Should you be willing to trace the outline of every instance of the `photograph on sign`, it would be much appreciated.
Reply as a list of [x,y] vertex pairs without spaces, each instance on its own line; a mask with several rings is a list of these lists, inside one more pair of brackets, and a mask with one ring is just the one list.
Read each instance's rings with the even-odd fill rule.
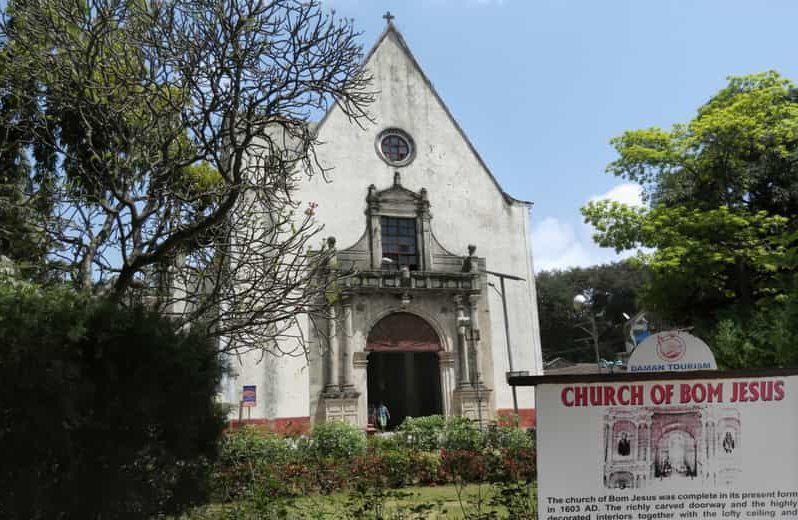
[[[709,484],[720,486],[731,486],[740,472],[735,449],[741,436],[740,413],[736,408],[713,408],[703,405],[696,406],[646,407],[631,411],[625,408],[609,408],[604,417],[604,445],[608,447],[602,476],[604,487],[610,489],[620,489],[645,487],[668,489],[676,480],[688,487],[700,489]],[[699,453],[701,438],[705,439],[703,452]]]
[[798,375],[759,377],[705,379],[633,380],[629,379],[603,382],[539,384],[536,391],[538,430],[539,519],[544,520],[636,520],[694,518],[693,510],[702,518],[798,518]]

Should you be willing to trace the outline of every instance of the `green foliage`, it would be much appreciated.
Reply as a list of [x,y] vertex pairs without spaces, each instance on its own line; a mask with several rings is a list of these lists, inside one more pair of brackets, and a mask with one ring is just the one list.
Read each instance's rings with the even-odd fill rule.
[[[648,210],[626,208],[620,205],[604,201],[591,203],[582,210],[598,231],[597,242],[605,246],[614,245],[620,249],[631,248],[636,242],[656,251],[637,256],[637,261],[645,265],[652,274],[644,292],[644,301],[648,307],[675,321],[709,317],[707,311],[716,311],[738,303],[752,304],[755,300],[771,296],[776,290],[777,265],[784,253],[778,242],[780,236],[788,229],[789,219],[780,215],[770,215],[763,211],[753,212],[725,207],[710,209],[658,206]],[[631,225],[628,215],[634,212],[637,220]]]
[[446,422],[443,433],[441,448],[448,450],[458,450],[479,451],[485,447],[485,436],[476,423],[464,417],[455,416],[449,418]]
[[350,423],[341,421],[326,421],[314,425],[311,437],[311,451],[318,458],[344,459],[364,454],[367,443],[364,432]]
[[219,458],[213,475],[214,499],[224,502],[243,499],[259,501],[263,494],[271,497],[294,494],[287,491],[291,486],[290,482],[282,481],[278,471],[274,470],[278,466],[290,466],[301,462],[299,453],[288,439],[272,434],[265,434],[253,428],[244,427],[226,435],[222,443]]
[[[303,252],[321,229],[310,213],[300,214],[293,194],[301,177],[327,171],[314,156],[318,143],[307,117],[335,105],[354,122],[369,118],[366,108],[374,100],[369,73],[361,65],[360,36],[349,19],[341,19],[316,0],[163,0],[155,2],[132,0],[8,0],[0,13],[0,198],[0,255],[13,256],[23,268],[30,264],[82,290],[113,293],[117,299],[145,290],[158,294],[157,306],[172,307],[172,317],[190,325],[214,311],[217,332],[224,331],[228,348],[268,348],[257,328],[279,335],[286,327],[272,326],[300,308],[311,310],[324,290],[307,283],[317,275],[318,262]],[[177,297],[165,284],[188,288]],[[221,269],[235,257],[237,269]],[[157,277],[171,266],[187,266]],[[242,293],[256,296],[239,301]]]
[[122,309],[109,302],[59,287],[48,289],[25,283],[0,282],[0,458],[0,515],[4,518],[148,518],[157,512],[176,513],[207,498],[209,465],[216,457],[218,440],[224,426],[224,415],[214,401],[222,370],[214,345],[192,333],[179,332],[169,320],[142,308]]
[[[792,82],[773,72],[730,78],[728,85],[709,100],[689,122],[675,125],[670,131],[654,128],[629,131],[611,141],[619,156],[606,171],[643,186],[648,208],[633,208],[607,201],[590,203],[581,210],[586,220],[596,228],[595,240],[601,245],[621,250],[642,247],[650,250],[635,260],[649,268],[650,279],[642,294],[645,307],[671,322],[696,326],[698,334],[709,335],[723,319],[730,319],[743,327],[761,327],[753,316],[756,306],[777,305],[786,293],[785,278],[790,279],[798,264],[793,253],[798,220],[798,92]],[[757,349],[778,350],[775,344],[764,345],[777,336],[752,332],[746,335]],[[729,323],[715,331],[726,346],[731,346]]]
[[444,428],[446,424],[446,419],[442,414],[422,417],[407,417],[399,427],[398,432],[405,445],[413,449],[425,451],[432,451],[438,449],[441,445]]
[[532,434],[522,429],[506,426],[492,426],[483,432],[471,421],[460,418],[445,419],[439,416],[428,420],[414,421],[407,425],[409,430],[422,431],[429,441],[424,448],[430,448],[434,438],[444,447],[421,450],[416,442],[403,435],[375,436],[368,440],[368,450],[362,451],[364,439],[363,433],[351,426],[336,422],[316,425],[311,439],[300,439],[266,435],[253,429],[242,429],[228,434],[214,472],[215,498],[221,502],[276,503],[285,498],[322,494],[327,495],[344,490],[354,490],[363,499],[376,493],[385,498],[385,490],[417,485],[437,485],[455,482],[490,482],[531,481],[535,475],[535,446]]
[[574,310],[572,300],[575,295],[589,291],[593,294],[593,313],[597,318],[600,354],[610,360],[615,353],[624,351],[626,338],[624,333],[625,313],[632,315],[640,309],[638,301],[647,273],[639,264],[630,261],[583,268],[576,268],[560,271],[544,271],[536,274],[536,282],[543,351],[546,359],[561,357],[574,362],[595,362],[595,353],[587,335],[579,326],[585,324],[585,318]]
[[489,447],[508,450],[512,452],[517,452],[523,450],[534,450],[535,446],[535,438],[533,433],[524,429],[510,426],[492,426],[487,430],[486,435],[487,438],[486,443]]
[[720,367],[728,369],[758,367],[798,367],[798,349],[795,344],[798,340],[798,294],[791,294],[786,300],[773,303],[767,307],[757,311],[749,318],[741,320],[739,316],[725,317],[718,322],[710,337],[716,359]]
[[497,493],[491,498],[490,503],[493,506],[498,506],[503,508],[507,511],[509,519],[516,520],[533,520],[537,519],[536,485],[532,482],[509,481],[497,483]]

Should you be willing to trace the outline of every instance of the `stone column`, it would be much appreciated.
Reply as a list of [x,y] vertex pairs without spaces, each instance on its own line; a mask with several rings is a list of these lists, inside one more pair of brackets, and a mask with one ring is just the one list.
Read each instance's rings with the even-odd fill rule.
[[455,356],[453,352],[447,351],[440,351],[438,354],[441,379],[442,403],[442,410],[444,415],[448,416],[452,414],[452,392],[456,387],[456,380]]
[[325,390],[328,392],[337,392],[340,390],[339,379],[340,372],[339,361],[340,352],[337,334],[337,315],[335,305],[329,306],[328,325],[328,341],[327,364],[327,382]]
[[354,390],[353,377],[353,334],[354,336],[353,324],[352,301],[351,297],[347,297],[342,300],[344,324],[344,335],[343,340],[344,344],[343,353],[343,375],[342,386],[344,391],[350,390]]
[[482,385],[482,377],[483,379],[480,340],[480,332],[478,316],[478,306],[479,296],[473,294],[468,296],[468,300],[470,315],[470,322],[474,353],[474,375],[475,383]]
[[382,253],[381,238],[380,209],[376,186],[373,184],[368,187],[367,204],[367,214],[369,222],[369,239],[371,255],[371,269],[382,269]]
[[465,316],[465,307],[462,300],[462,297],[458,295],[454,299],[456,309],[457,343],[459,366],[458,386],[463,387],[470,387],[470,374],[468,350],[468,344],[466,338],[466,326],[464,322]]
[[427,190],[423,187],[420,192],[420,200],[417,206],[417,214],[418,220],[417,237],[419,248],[419,252],[421,263],[421,270],[426,271],[433,271],[432,239],[430,205],[428,198]]

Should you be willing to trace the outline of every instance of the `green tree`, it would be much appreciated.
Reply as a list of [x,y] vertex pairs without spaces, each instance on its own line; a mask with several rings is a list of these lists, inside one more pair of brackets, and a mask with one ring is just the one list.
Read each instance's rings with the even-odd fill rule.
[[642,247],[651,249],[637,256],[652,274],[642,294],[644,305],[671,322],[698,326],[698,333],[710,337],[721,319],[731,319],[743,324],[755,319],[757,305],[767,305],[778,311],[790,297],[789,283],[797,265],[787,253],[795,242],[789,238],[798,227],[798,93],[793,83],[774,72],[729,78],[729,84],[701,107],[690,122],[675,125],[670,131],[654,128],[629,131],[611,141],[619,156],[606,171],[642,186],[648,207],[634,208],[608,201],[592,202],[581,210],[587,222],[595,226],[597,243],[620,251]]
[[[326,173],[315,157],[317,141],[310,119],[335,105],[356,123],[367,118],[366,108],[373,98],[367,73],[361,68],[362,48],[350,21],[338,19],[314,0],[160,0],[11,0],[0,25],[0,39],[5,43],[0,82],[13,106],[24,107],[5,119],[7,129],[25,137],[6,149],[5,162],[20,164],[27,160],[32,167],[15,174],[26,188],[24,197],[4,197],[0,209],[53,201],[44,220],[23,219],[43,235],[50,269],[79,289],[109,294],[121,301],[138,287],[159,288],[159,308],[186,324],[203,318],[209,335],[226,337],[225,347],[269,348],[267,339],[290,329],[297,309],[313,311],[325,288],[313,282],[324,265],[327,251],[308,256],[308,246],[317,242],[320,225],[293,197],[295,185],[305,176]],[[9,220],[0,231],[0,237],[22,227]]]
[[223,368],[214,343],[196,332],[181,332],[173,321],[141,307],[122,309],[117,304],[63,287],[45,288],[27,283],[0,281],[0,461],[0,517],[10,519],[150,518],[157,513],[178,513],[207,498],[209,473],[225,423],[225,414],[214,401]]
[[644,270],[637,265],[621,262],[612,264],[564,270],[544,271],[536,275],[541,336],[544,356],[547,360],[560,357],[576,362],[595,362],[595,357],[592,342],[587,340],[586,333],[578,327],[586,320],[573,309],[573,296],[590,291],[593,295],[594,305],[592,312],[598,317],[597,324],[599,334],[600,356],[612,360],[616,353],[624,351],[626,338],[624,332],[624,325],[627,321],[623,314],[633,315],[638,309],[638,296],[645,278]]
[[[44,173],[52,164],[53,154],[40,143],[32,145],[32,132],[24,125],[17,124],[21,120],[30,120],[36,112],[36,107],[27,97],[19,95],[19,89],[30,89],[35,87],[35,81],[29,77],[11,79],[1,72],[10,69],[15,58],[7,40],[0,40],[0,254],[11,259],[30,277],[42,274],[45,262],[46,248],[45,235],[42,231],[46,216],[49,212],[51,201],[47,194],[47,180]],[[41,195],[32,204],[31,195],[38,191]],[[13,20],[7,20],[8,25],[13,25]]]

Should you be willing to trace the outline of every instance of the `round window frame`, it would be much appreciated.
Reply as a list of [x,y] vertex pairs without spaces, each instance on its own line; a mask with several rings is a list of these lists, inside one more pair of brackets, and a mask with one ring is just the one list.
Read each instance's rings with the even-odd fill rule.
[[[416,147],[413,138],[406,132],[398,128],[387,128],[379,133],[375,141],[375,148],[378,156],[387,164],[394,167],[403,167],[408,165],[415,159],[416,153]],[[398,137],[406,142],[408,146],[408,153],[406,158],[400,161],[396,161],[391,159],[384,154],[382,150],[382,142],[387,138],[393,136]]]

